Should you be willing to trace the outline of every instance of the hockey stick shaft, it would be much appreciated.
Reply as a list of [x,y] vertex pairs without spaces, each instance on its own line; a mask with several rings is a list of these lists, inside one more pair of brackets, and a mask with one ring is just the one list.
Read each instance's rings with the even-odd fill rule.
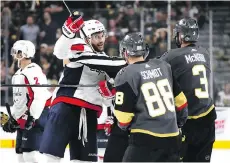
[[71,16],[72,14],[72,13],[67,5],[64,0],[63,1],[63,2],[65,6],[70,14]]
[[72,85],[56,84],[45,84],[37,85],[21,84],[3,84],[1,85],[0,86],[1,87],[64,87],[71,88],[86,87],[97,87],[98,85],[99,84],[84,85]]
[[[13,119],[14,119],[11,113],[10,105],[7,103],[5,103],[7,112],[10,118]],[[21,127],[19,125],[15,125],[15,126],[13,127],[17,129]]]
[[7,103],[5,103],[7,112],[10,118],[14,118],[13,117],[11,113],[10,105]]

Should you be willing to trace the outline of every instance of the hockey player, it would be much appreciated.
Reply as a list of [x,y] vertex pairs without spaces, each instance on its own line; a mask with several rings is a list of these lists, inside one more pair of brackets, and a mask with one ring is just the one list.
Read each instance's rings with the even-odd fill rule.
[[[35,87],[26,87],[13,87],[13,101],[12,114],[13,118],[9,118],[7,122],[3,126],[3,131],[12,133],[17,131],[16,144],[16,152],[18,155],[18,162],[37,162],[36,157],[36,152],[39,148],[42,135],[47,118],[49,105],[51,100],[51,95],[47,88]],[[13,75],[12,80],[12,84],[30,84],[34,85],[41,84],[47,84],[47,80],[40,67],[36,64],[31,61],[35,54],[35,47],[33,43],[29,41],[25,40],[20,40],[15,42],[13,46],[11,51],[14,58],[18,59],[18,64],[19,70]]]
[[[115,100],[115,108],[114,112],[118,122],[118,126],[124,130],[130,130],[129,144],[122,161],[133,162],[138,162],[179,161],[179,156],[178,152],[180,145],[180,141],[179,128],[183,126],[187,118],[187,101],[182,91],[181,93],[179,86],[173,79],[171,68],[166,62],[157,59],[145,60],[148,54],[141,34],[137,33],[133,33],[125,36],[120,45],[120,53],[122,54],[129,65],[121,70],[116,77],[115,80],[116,95]],[[176,114],[178,115],[178,119],[176,118]]]
[[188,162],[210,162],[213,144],[215,140],[215,124],[216,114],[214,104],[212,99],[210,95],[210,60],[208,51],[200,46],[194,44],[197,42],[199,34],[198,24],[194,19],[190,18],[184,18],[179,21],[176,25],[174,31],[174,36],[176,43],[179,48],[171,50],[163,55],[162,58],[170,64],[177,80],[182,90],[185,94],[188,100],[188,120],[182,129],[183,134],[185,134],[185,146],[187,149],[182,151],[185,152],[184,156],[183,161]]
[[[97,117],[102,113],[102,98],[97,89],[97,85],[101,80],[105,80],[108,76],[114,78],[119,70],[127,63],[122,59],[108,57],[104,52],[104,45],[106,37],[106,31],[104,25],[97,20],[83,21],[82,16],[77,12],[73,12],[72,16],[67,19],[62,28],[63,34],[56,43],[54,49],[54,54],[60,59],[69,59],[69,63],[64,67],[64,71],[59,81],[60,84],[76,84],[91,85],[95,84],[95,87],[88,87],[68,88],[62,87],[55,90],[53,98],[52,105],[40,150],[44,157],[44,162],[59,162],[64,155],[65,149],[68,143],[70,148],[70,159],[74,161],[97,161],[97,139],[96,135],[97,131]],[[80,31],[81,38],[76,37]],[[104,81],[100,83],[105,86],[106,82]],[[115,96],[111,93],[111,97]]]
[[122,162],[123,157],[126,150],[128,146],[129,134],[130,134],[129,130],[123,130],[119,127],[117,123],[117,119],[113,116],[111,116],[107,118],[105,127],[105,131],[108,136],[109,134],[108,141],[103,160],[105,162]]

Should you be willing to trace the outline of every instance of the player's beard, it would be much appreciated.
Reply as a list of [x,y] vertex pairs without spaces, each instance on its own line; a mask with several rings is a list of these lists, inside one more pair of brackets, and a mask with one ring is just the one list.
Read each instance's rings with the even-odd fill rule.
[[104,50],[104,43],[98,43],[97,45],[93,44],[92,45],[93,49],[97,52],[103,52]]

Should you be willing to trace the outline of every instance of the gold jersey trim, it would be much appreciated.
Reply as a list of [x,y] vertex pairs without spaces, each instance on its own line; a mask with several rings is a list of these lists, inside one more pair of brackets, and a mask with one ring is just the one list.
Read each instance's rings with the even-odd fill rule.
[[188,116],[188,119],[197,119],[205,116],[211,112],[214,108],[216,106],[212,105],[206,112],[199,114],[201,115],[193,116]]
[[131,129],[131,133],[142,133],[157,137],[171,137],[178,136],[179,135],[179,131],[172,133],[166,133],[164,134],[151,132],[151,131],[140,129]]

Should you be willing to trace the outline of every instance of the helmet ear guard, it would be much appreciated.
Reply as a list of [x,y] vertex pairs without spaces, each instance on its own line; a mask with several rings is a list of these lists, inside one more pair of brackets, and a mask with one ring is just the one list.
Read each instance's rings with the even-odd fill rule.
[[179,38],[179,32],[177,32],[174,38],[175,40],[175,42],[178,48],[182,47],[181,46],[181,42]]
[[147,43],[145,46],[145,53],[143,57],[145,59],[148,57],[150,49],[149,51],[149,45]]

